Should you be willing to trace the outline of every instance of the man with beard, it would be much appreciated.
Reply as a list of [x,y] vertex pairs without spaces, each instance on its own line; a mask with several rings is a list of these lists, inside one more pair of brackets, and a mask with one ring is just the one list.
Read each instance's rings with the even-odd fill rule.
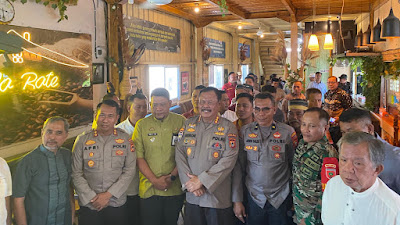
[[232,225],[234,219],[232,210],[231,189],[231,172],[235,165],[238,153],[237,132],[236,127],[228,120],[219,116],[218,115],[221,97],[220,91],[213,87],[209,87],[202,90],[199,98],[200,116],[193,117],[185,121],[185,123],[178,136],[180,140],[176,149],[176,162],[183,189],[187,190],[186,197],[184,225]]
[[[61,117],[51,117],[44,122],[42,132],[42,144],[24,157],[19,162],[13,178],[13,191],[12,195],[14,199],[14,214],[17,224],[25,225],[26,224],[47,224],[68,225],[72,224],[75,211],[75,207],[71,182],[71,151],[65,148],[61,147],[68,136],[69,125],[66,119]],[[0,180],[0,184],[4,181]]]
[[302,121],[303,113],[304,115],[305,110],[307,110],[307,102],[304,100],[297,99],[295,100],[290,100],[289,102],[288,111],[289,109],[288,113],[287,118],[288,116],[288,125],[289,125],[295,129],[298,140],[302,139],[301,138],[301,133],[300,129]]

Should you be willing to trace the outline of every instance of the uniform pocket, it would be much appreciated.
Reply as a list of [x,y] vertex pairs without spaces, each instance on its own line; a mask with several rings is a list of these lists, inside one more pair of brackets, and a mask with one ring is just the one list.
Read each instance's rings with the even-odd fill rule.
[[213,161],[217,161],[221,158],[223,150],[225,150],[225,142],[221,141],[214,140],[210,142],[208,148],[208,160]]
[[186,154],[188,158],[194,158],[195,149],[196,143],[196,138],[184,137],[183,144]]
[[260,154],[260,146],[256,145],[247,145],[245,146],[245,150],[247,153],[247,159],[248,161],[257,163],[259,162]]
[[115,150],[112,150],[111,165],[112,168],[122,168],[124,165],[125,159],[127,152],[127,150],[125,149],[119,149]]
[[84,152],[83,150],[84,167],[85,169],[90,170],[98,169],[99,167],[99,159],[101,158],[100,154],[102,154],[98,151],[89,150],[85,150]]
[[269,160],[277,162],[283,162],[286,160],[285,149],[285,145],[281,144],[272,144],[272,142],[268,148],[268,156]]

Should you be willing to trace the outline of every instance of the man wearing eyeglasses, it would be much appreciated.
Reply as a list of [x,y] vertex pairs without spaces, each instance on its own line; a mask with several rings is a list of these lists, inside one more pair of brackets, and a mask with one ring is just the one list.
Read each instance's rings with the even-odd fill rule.
[[[243,127],[240,132],[240,145],[247,154],[247,159],[245,183],[248,190],[248,208],[246,213],[242,203],[243,200],[241,182],[234,183],[233,194],[234,210],[236,217],[243,221],[246,216],[248,225],[268,224],[269,225],[284,225],[288,224],[286,212],[290,192],[289,182],[291,175],[291,166],[294,153],[297,143],[296,133],[293,128],[288,125],[272,120],[276,110],[275,99],[271,94],[263,93],[255,95],[254,108],[254,113],[256,121]],[[243,175],[239,173],[234,173],[235,180],[241,180]]]
[[176,162],[183,189],[187,191],[186,197],[184,225],[230,225],[234,224],[234,218],[232,209],[231,192],[232,183],[231,172],[236,162],[238,154],[237,130],[233,123],[226,119],[219,116],[218,114],[221,98],[221,92],[217,89],[212,87],[208,87],[200,91],[199,102],[200,115],[187,119],[178,136],[180,140],[177,145],[176,152]]

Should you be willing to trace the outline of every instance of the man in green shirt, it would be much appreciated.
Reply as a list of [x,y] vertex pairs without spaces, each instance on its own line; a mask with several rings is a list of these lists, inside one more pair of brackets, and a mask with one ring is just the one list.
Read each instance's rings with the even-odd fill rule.
[[43,126],[42,133],[42,144],[22,158],[17,167],[13,180],[14,216],[18,225],[71,225],[74,216],[75,208],[71,185],[71,151],[65,148],[61,147],[67,138],[69,126],[67,120],[61,117],[53,117],[46,120]]
[[140,120],[137,123],[132,137],[137,156],[137,161],[140,174],[139,195],[141,199],[141,213],[142,225],[176,225],[179,214],[182,207],[184,198],[179,179],[177,179],[178,173],[175,161],[175,146],[177,139],[179,130],[183,125],[185,118],[177,114],[169,112],[171,105],[168,91],[163,88],[156,88],[151,94],[151,110],[152,114],[148,117]]

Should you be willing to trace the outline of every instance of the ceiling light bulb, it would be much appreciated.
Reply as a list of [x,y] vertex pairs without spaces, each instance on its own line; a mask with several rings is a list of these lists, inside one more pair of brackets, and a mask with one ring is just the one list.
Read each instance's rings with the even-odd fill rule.
[[200,8],[199,7],[195,7],[194,10],[197,14],[200,10]]
[[260,37],[263,38],[264,36],[264,34],[261,34]]
[[243,28],[242,25],[239,25],[238,28],[239,30]]

